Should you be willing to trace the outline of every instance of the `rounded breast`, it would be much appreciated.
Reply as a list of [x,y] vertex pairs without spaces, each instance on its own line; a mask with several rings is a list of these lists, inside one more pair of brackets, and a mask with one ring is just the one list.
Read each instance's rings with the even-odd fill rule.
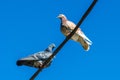
[[61,32],[66,36],[68,36],[70,33],[65,26],[61,26]]

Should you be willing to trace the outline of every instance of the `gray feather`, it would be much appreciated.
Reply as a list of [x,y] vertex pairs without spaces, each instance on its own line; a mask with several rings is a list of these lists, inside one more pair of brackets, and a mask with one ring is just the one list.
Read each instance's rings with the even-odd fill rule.
[[34,54],[27,57],[23,58],[19,60],[18,60],[16,64],[19,66],[24,65],[33,67],[37,65],[33,65],[37,63],[38,65],[41,61],[41,63],[45,61],[47,59],[52,55],[53,48],[55,47],[55,44],[52,44],[48,46],[48,48],[43,51],[42,51],[35,53]]

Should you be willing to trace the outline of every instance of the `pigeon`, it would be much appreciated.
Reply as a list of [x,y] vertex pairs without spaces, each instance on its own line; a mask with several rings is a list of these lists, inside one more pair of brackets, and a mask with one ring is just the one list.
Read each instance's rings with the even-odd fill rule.
[[[42,68],[42,66],[45,60],[49,58],[52,54],[53,50],[54,47],[55,49],[55,44],[50,44],[47,49],[46,49],[43,51],[38,52],[31,55],[27,57],[21,59],[16,62],[17,65],[20,66],[24,65],[37,68]],[[44,68],[50,66],[50,65],[52,61],[52,60],[48,62],[47,65],[46,64]]]
[[[88,38],[81,30],[82,29],[78,28],[74,35],[73,35],[71,39],[77,42],[81,43],[81,44],[85,51],[88,51],[90,49],[90,45],[92,45],[92,41],[89,39]],[[73,22],[68,20],[66,16],[63,14],[59,14],[58,17],[61,21],[61,27],[60,28],[62,33],[66,36],[67,36],[73,31],[76,26]]]

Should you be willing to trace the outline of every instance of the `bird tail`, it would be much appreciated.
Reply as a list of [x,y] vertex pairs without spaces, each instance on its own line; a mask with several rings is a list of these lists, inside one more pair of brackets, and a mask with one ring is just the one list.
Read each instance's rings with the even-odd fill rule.
[[80,42],[83,48],[87,51],[90,49],[90,45],[92,45],[92,42],[85,36],[86,37],[81,37],[81,36],[78,38],[78,42]]
[[25,61],[18,60],[17,63],[16,61],[17,66],[22,66]]

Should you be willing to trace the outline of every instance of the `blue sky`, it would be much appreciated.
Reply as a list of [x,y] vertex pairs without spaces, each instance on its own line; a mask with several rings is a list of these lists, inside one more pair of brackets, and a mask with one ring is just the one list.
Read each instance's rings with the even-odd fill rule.
[[[60,30],[60,20],[56,18],[58,14],[62,13],[66,15],[68,19],[76,23],[77,24],[79,20],[88,7],[92,1],[93,0],[40,0],[1,0],[0,3],[0,52],[1,56],[0,61],[1,61],[0,66],[0,72],[1,70],[0,79],[2,80],[6,80],[10,79],[15,80],[28,80],[33,74],[37,69],[29,67],[24,66],[20,67],[16,66],[16,61],[21,58],[31,54],[45,49],[50,43],[55,43],[57,47],[65,38],[61,33]],[[118,0],[104,0],[98,0],[98,2],[90,14],[85,20],[83,24],[80,27],[85,34],[93,41],[93,44],[88,52],[84,51],[80,44],[70,40],[67,43],[58,54],[49,68],[43,70],[43,71],[36,79],[36,80],[40,79],[41,80],[75,80],[120,80],[120,46],[119,48],[120,42],[119,43],[120,39],[119,37],[120,31],[119,32],[120,20],[119,22],[120,16],[119,6],[120,1]]]

